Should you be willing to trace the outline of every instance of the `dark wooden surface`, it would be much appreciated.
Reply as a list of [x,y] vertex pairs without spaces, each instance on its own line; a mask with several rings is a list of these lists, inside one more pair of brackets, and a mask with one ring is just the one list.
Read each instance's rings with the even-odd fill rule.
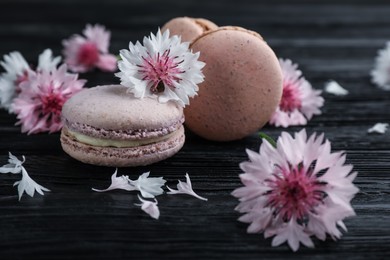
[[[339,242],[315,240],[316,249],[302,248],[295,254],[285,245],[272,249],[270,239],[264,239],[262,235],[246,234],[247,225],[236,221],[239,214],[233,210],[238,201],[229,194],[240,185],[238,163],[246,159],[245,148],[258,149],[261,140],[254,134],[238,142],[218,143],[203,140],[187,131],[187,140],[183,149],[171,159],[146,167],[120,169],[118,173],[130,175],[133,179],[148,170],[154,176],[164,176],[172,187],[187,171],[192,178],[194,188],[201,195],[210,199],[207,203],[188,196],[158,196],[161,213],[161,219],[155,222],[134,205],[137,201],[135,193],[117,191],[101,194],[92,192],[90,188],[105,188],[108,184],[114,168],[98,167],[82,164],[68,157],[61,149],[58,134],[25,135],[20,133],[20,128],[14,125],[16,117],[0,110],[0,163],[6,163],[8,151],[27,157],[26,167],[33,178],[53,192],[31,198],[25,195],[19,203],[16,190],[12,185],[18,177],[10,175],[0,175],[0,259],[118,259],[268,259],[384,259],[390,256],[390,134],[368,136],[367,131],[375,122],[390,122],[390,92],[381,91],[370,83],[369,73],[378,49],[383,47],[390,38],[390,6],[384,1],[240,1],[108,0],[83,1],[69,0],[53,1],[1,0],[0,5],[0,56],[18,49],[30,63],[35,63],[38,55],[44,48],[52,48],[58,56],[62,48],[61,40],[81,31],[87,23],[102,23],[112,31],[111,52],[116,53],[131,41],[139,40],[175,16],[205,17],[221,25],[236,25],[259,31],[280,57],[290,58],[299,64],[306,77],[315,88],[322,89],[326,81],[333,78],[351,92],[348,96],[340,97],[324,94],[326,100],[322,115],[311,120],[306,128],[308,132],[323,132],[332,143],[334,150],[347,150],[347,160],[359,173],[355,183],[361,190],[352,202],[358,216],[345,220],[349,230]],[[87,87],[119,81],[112,74],[92,72],[79,76],[88,79]],[[263,131],[276,138],[283,129],[266,126]],[[301,127],[292,127],[286,131],[298,131]]]

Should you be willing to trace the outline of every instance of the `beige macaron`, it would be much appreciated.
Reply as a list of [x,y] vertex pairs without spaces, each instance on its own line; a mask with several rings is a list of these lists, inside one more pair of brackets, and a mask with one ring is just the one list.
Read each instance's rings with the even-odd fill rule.
[[188,128],[198,135],[207,139],[217,141],[229,141],[241,139],[258,130],[267,123],[280,101],[282,93],[282,72],[276,55],[258,33],[238,27],[226,26],[205,33],[197,37],[190,46],[194,52],[200,52],[200,60],[207,64],[203,70],[205,81],[199,85],[198,96],[192,99],[190,105],[186,107],[184,111],[186,119],[185,123]]
[[212,30],[218,29],[218,26],[212,22],[206,19],[202,18],[178,17],[169,21],[162,27],[161,31],[163,32],[169,29],[171,35],[177,35],[181,36],[181,40],[184,42],[190,42],[194,39],[201,35],[205,32]]

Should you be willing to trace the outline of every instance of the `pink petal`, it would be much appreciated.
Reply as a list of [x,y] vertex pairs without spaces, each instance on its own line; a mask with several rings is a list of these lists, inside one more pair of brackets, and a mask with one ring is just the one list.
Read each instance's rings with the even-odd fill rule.
[[103,71],[112,72],[116,71],[117,69],[117,57],[111,54],[102,54],[99,56],[99,60],[95,67],[97,67]]

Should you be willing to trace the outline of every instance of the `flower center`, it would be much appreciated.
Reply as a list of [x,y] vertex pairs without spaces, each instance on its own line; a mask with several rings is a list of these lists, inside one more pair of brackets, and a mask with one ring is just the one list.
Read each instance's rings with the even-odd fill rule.
[[95,44],[90,42],[86,42],[81,46],[79,51],[78,54],[78,62],[82,64],[87,66],[91,66],[95,64],[99,59],[99,52],[96,45]]
[[62,113],[61,112],[64,102],[65,104],[65,99],[60,95],[53,92],[41,97],[42,106],[43,114],[50,114],[48,113],[54,114],[58,116]]
[[280,108],[281,110],[286,112],[290,112],[301,107],[302,102],[300,97],[299,94],[299,90],[293,82],[284,82],[282,97],[280,103]]
[[305,172],[302,167],[297,167],[284,170],[282,170],[282,174],[275,175],[275,179],[270,181],[270,186],[272,189],[268,194],[268,204],[275,209],[274,214],[280,214],[285,221],[287,221],[294,217],[299,220],[303,221],[309,212],[314,210],[312,209],[320,203],[321,203],[326,195],[321,188],[324,184],[318,181],[316,177],[309,172]]
[[150,55],[147,57],[142,57],[143,61],[144,61],[142,65],[137,65],[140,67],[139,72],[143,75],[143,80],[147,80],[152,84],[150,89],[152,93],[159,93],[164,92],[166,86],[174,89],[174,82],[179,82],[180,80],[177,74],[184,73],[178,66],[184,61],[178,62],[174,59],[178,57],[170,57],[170,50],[166,50],[163,54],[157,53],[157,57],[151,57]]

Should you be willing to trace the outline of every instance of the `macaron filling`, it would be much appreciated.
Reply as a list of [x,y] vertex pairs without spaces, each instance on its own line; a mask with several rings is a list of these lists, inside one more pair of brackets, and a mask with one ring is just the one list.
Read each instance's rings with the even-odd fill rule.
[[64,128],[64,132],[70,137],[82,143],[94,146],[103,147],[109,147],[124,148],[135,147],[154,143],[161,142],[168,139],[176,132],[172,132],[166,135],[158,137],[142,139],[138,140],[120,140],[110,139],[98,138],[89,136],[79,133],[73,131],[67,128]]
[[138,141],[141,139],[145,139],[162,137],[178,130],[183,124],[184,120],[184,115],[179,120],[171,122],[166,122],[167,126],[155,129],[133,129],[123,130],[119,129],[115,130],[106,129],[94,127],[89,125],[76,122],[72,122],[64,118],[64,124],[70,131],[90,137],[101,139],[127,140],[131,140]]

